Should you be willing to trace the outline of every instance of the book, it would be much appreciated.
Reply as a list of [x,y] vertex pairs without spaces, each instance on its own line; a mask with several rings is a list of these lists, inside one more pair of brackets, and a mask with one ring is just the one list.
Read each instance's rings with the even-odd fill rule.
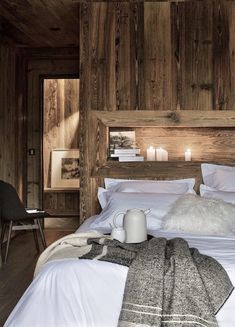
[[118,154],[121,155],[125,153],[126,154],[140,154],[140,149],[138,148],[125,148],[121,149],[114,149],[114,154]]
[[26,208],[26,212],[29,213],[44,213],[45,211],[37,209],[38,208]]
[[142,156],[119,156],[119,161],[121,162],[136,161],[144,161],[144,157]]
[[111,154],[111,158],[112,157],[116,158],[115,157],[125,156],[129,156],[133,157],[136,156],[136,153],[125,153],[119,154],[113,153],[115,154]]

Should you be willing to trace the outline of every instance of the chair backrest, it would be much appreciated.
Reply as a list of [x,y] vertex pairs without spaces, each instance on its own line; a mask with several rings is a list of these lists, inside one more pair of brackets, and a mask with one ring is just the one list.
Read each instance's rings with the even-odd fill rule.
[[4,220],[17,220],[22,219],[27,217],[27,213],[24,206],[19,197],[14,187],[10,184],[0,180],[0,202],[1,218]]

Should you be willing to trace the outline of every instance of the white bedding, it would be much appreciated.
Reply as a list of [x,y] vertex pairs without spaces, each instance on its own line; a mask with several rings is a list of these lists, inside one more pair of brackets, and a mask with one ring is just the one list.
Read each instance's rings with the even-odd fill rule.
[[[47,263],[44,268],[35,279],[26,291],[23,296],[14,309],[3,327],[73,327],[110,327],[117,326],[128,268],[107,262],[85,260],[69,259],[64,260],[59,260]],[[169,238],[183,236],[189,243],[190,247],[197,247],[201,253],[212,256],[220,262],[227,272],[234,286],[235,284],[235,236],[226,237],[212,236],[198,236],[194,235],[165,232],[158,230],[153,230],[148,233],[157,237],[161,236]],[[217,315],[217,319],[220,327],[235,327],[235,290],[229,298]],[[91,217],[79,228],[78,232],[89,231],[89,226],[96,217]],[[98,230],[102,232],[108,232],[108,230]]]

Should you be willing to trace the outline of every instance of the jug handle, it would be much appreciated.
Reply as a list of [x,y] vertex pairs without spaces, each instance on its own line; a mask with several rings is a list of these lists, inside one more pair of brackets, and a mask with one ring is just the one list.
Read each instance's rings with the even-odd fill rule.
[[145,215],[149,214],[151,211],[151,209],[146,209],[144,212]]
[[116,214],[113,219],[113,223],[115,228],[121,227],[123,226],[118,225],[117,222],[117,217],[122,214],[122,215],[126,214],[124,212],[120,212]]

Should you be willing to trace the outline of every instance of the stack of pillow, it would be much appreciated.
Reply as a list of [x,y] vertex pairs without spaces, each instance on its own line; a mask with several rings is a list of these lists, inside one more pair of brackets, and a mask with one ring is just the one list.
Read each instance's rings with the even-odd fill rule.
[[[116,214],[120,212],[125,212],[129,209],[136,208],[144,210],[149,209],[151,210],[147,217],[147,225],[148,229],[159,229],[162,223],[162,219],[167,213],[172,205],[178,198],[184,194],[195,194],[194,187],[195,183],[195,179],[193,178],[169,181],[145,180],[129,180],[105,178],[105,188],[99,188],[98,193],[98,197],[102,210],[90,227],[93,228],[110,228],[113,224],[113,219]],[[120,214],[119,219],[119,224],[122,225],[122,217]]]
[[225,201],[231,203],[235,204],[235,167],[226,166],[210,164],[203,164],[201,165],[203,180],[204,184],[200,185],[200,196],[207,198],[220,199]]
[[[167,231],[176,231],[208,235],[226,235],[233,234],[232,230],[235,225],[235,167],[209,164],[202,164],[201,168],[204,184],[200,186],[200,193],[201,197],[196,195],[194,189],[195,179],[193,178],[168,181],[148,180],[132,180],[105,178],[105,188],[99,188],[98,193],[98,197],[102,210],[101,212],[91,224],[90,228],[99,228],[110,229],[113,225],[113,220],[114,216],[121,212],[125,213],[128,209],[135,208],[144,210],[149,209],[151,210],[147,217],[147,228],[151,230],[160,228]],[[118,215],[118,224],[122,225],[123,215]]]

